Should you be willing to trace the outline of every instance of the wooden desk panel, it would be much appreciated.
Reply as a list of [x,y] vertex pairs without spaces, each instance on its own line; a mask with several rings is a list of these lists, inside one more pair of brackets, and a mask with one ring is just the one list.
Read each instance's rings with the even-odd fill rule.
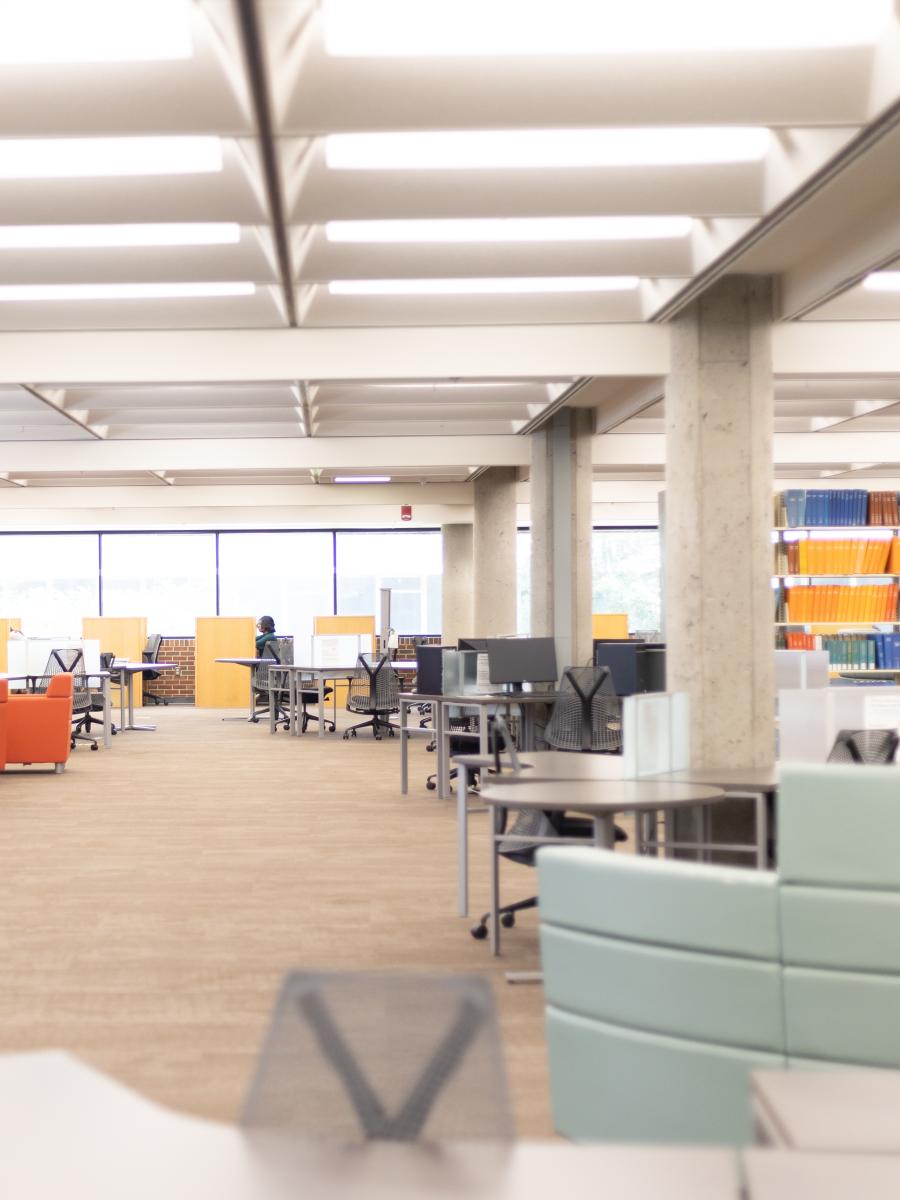
[[[147,639],[147,619],[143,617],[84,617],[82,621],[82,637],[99,639],[101,653],[112,652],[118,658],[128,661],[141,662]],[[134,682],[134,705],[142,705],[142,678],[136,678]]]
[[216,658],[252,658],[255,653],[255,616],[241,617],[197,617],[195,651],[195,706],[210,708],[247,708],[250,683],[249,667],[216,663]]

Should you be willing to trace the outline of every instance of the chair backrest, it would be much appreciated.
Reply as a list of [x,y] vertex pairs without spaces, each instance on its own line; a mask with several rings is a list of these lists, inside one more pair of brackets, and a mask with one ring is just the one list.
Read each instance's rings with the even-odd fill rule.
[[356,669],[349,682],[347,697],[347,706],[350,711],[371,712],[394,712],[399,706],[400,685],[398,675],[392,668],[390,655],[386,652],[379,655],[362,654],[358,656]]
[[279,664],[283,662],[282,653],[282,646],[286,639],[273,639],[265,643],[259,654],[259,658],[265,660],[271,660],[271,662],[265,661],[258,664],[253,670],[253,688],[259,692],[268,692],[270,667],[274,664]]
[[892,729],[868,729],[840,730],[826,761],[833,763],[888,764],[894,761],[899,739],[896,730]]
[[900,1068],[900,856],[895,852],[900,831],[900,775],[894,766],[869,766],[864,772],[854,765],[793,765],[782,767],[778,798],[779,866],[788,1055],[792,1062],[825,1062]]
[[758,1066],[783,1067],[784,1024],[782,1011],[776,879],[772,873],[658,860],[588,848],[544,848],[538,852],[541,934],[553,1111],[557,1131],[577,1140],[750,1143],[754,1137],[749,1098],[749,1071]]
[[152,634],[147,637],[142,656],[144,662],[157,662],[159,658],[159,654],[162,637],[160,634]]
[[511,1138],[512,1125],[499,1032],[491,989],[487,980],[473,976],[295,972],[285,978],[242,1114],[242,1123],[250,1129],[345,1142],[376,1139],[395,1141]]
[[48,658],[43,678],[36,691],[47,692],[52,679],[64,673],[73,677],[73,713],[79,714],[89,711],[91,706],[91,697],[84,665],[83,651],[80,647],[53,648]]
[[614,695],[611,675],[607,667],[568,667],[563,673],[551,715],[543,736],[548,745],[562,750],[613,751],[621,750],[621,701]]

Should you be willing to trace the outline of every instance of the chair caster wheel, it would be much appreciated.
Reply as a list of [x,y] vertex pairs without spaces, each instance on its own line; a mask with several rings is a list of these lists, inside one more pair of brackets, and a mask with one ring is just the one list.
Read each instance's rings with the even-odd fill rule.
[[290,730],[290,722],[285,722],[282,724],[282,728],[285,732]]
[[436,782],[432,780],[426,780],[426,788],[429,790],[436,790]]
[[395,737],[395,733],[394,729],[390,729],[389,734],[390,739]]
[[374,740],[380,741],[382,740],[382,736],[378,734],[374,734]]
[[514,927],[515,923],[515,914],[511,913],[505,913],[507,914],[502,914],[500,920],[503,927],[508,929]]
[[488,935],[488,928],[484,923],[471,927],[470,932],[472,937],[477,940],[485,940]]
[[163,700],[163,706],[168,706],[169,702],[168,700]]
[[253,717],[249,718],[249,723],[253,723],[255,724],[259,723],[259,719],[256,717]]

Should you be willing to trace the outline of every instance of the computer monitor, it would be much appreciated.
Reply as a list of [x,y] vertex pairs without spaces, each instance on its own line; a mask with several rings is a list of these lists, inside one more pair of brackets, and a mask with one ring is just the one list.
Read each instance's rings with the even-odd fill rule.
[[487,639],[483,638],[458,638],[457,650],[473,651],[479,653],[487,653]]
[[616,695],[622,697],[644,692],[665,690],[665,646],[661,644],[650,644],[631,640],[595,639],[594,644],[594,666],[607,666],[612,674]]
[[557,679],[557,668],[554,639],[549,637],[523,637],[519,638],[488,638],[487,646],[490,683],[518,686],[526,682],[535,683],[555,683]]

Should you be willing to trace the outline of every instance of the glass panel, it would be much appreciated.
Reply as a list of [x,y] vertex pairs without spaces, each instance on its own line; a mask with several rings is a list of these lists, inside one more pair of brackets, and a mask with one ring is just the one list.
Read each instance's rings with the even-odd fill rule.
[[274,617],[277,633],[295,637],[295,658],[309,648],[314,616],[333,614],[334,597],[333,539],[330,532],[283,532],[262,533],[221,533],[219,539],[219,582],[220,616],[250,615],[257,618],[264,614]]
[[215,573],[215,535],[211,533],[148,533],[144,534],[102,534],[103,616],[146,616],[148,633],[166,636],[195,636],[195,616],[216,614]]
[[660,537],[657,529],[594,530],[592,540],[592,578],[593,612],[627,613],[629,631],[656,631],[660,630],[661,610]]
[[517,568],[517,633],[521,636],[529,636],[531,631],[531,530],[521,531],[517,532],[516,550],[517,554],[516,564]]
[[400,531],[396,532],[337,533],[337,611],[342,614],[375,615],[377,626],[380,609],[380,588],[391,587],[391,623],[397,633],[439,635],[441,631],[442,538],[439,532]]
[[0,536],[0,614],[22,618],[22,632],[29,636],[81,635],[81,619],[85,616],[96,616],[99,611],[99,583],[98,534],[25,534]]

